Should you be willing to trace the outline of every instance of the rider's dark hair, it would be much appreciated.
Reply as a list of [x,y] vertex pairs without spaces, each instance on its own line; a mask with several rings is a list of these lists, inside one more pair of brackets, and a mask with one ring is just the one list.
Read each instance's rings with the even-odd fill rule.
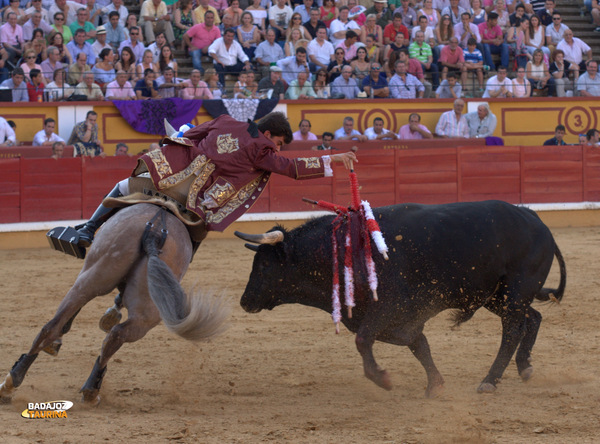
[[293,139],[293,134],[289,123],[286,116],[281,112],[273,112],[262,118],[258,123],[258,129],[263,133],[269,130],[272,136],[283,136],[285,144],[289,144]]

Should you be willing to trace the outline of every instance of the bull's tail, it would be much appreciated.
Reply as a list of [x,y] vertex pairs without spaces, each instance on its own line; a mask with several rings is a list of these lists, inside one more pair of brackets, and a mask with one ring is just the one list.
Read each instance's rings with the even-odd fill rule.
[[185,293],[178,280],[169,267],[159,256],[159,247],[161,240],[159,235],[151,231],[143,240],[143,247],[148,257],[148,268],[147,277],[150,296],[160,313],[162,319],[168,329],[179,336],[192,341],[200,341],[222,333],[226,328],[226,322],[230,313],[229,307],[222,298],[218,298],[205,294],[200,291],[195,291],[189,296]]
[[555,249],[554,253],[556,257],[559,264],[560,270],[560,281],[558,289],[542,288],[540,291],[535,297],[538,300],[543,301],[547,301],[560,302],[564,294],[565,289],[566,285],[566,268],[564,259],[557,245],[555,243]]

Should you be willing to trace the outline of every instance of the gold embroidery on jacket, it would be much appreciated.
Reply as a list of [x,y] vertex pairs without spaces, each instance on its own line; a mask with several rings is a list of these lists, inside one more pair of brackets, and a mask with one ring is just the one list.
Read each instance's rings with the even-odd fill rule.
[[[200,170],[207,163],[207,159],[205,155],[199,155],[183,170],[159,181],[158,185],[159,189],[167,188],[175,185],[179,183],[184,180],[192,174]],[[151,151],[151,153],[155,151]]]
[[321,167],[320,158],[321,157],[313,157],[309,158],[298,158],[298,160],[304,162],[305,168],[310,169],[319,168]]
[[221,185],[216,183],[211,186],[205,193],[205,198],[210,196],[219,207],[236,192],[235,187],[231,183],[227,182]]
[[158,174],[160,179],[164,177],[173,174],[169,163],[161,150],[152,150],[147,153],[154,165]]
[[210,176],[215,170],[215,166],[212,162],[207,162],[194,181],[190,187],[188,194],[187,207],[191,209],[196,208],[196,203],[198,195],[200,191],[207,181]]
[[264,173],[256,178],[251,182],[242,187],[222,208],[218,209],[215,213],[211,212],[206,212],[206,219],[207,223],[216,224],[220,223],[228,216],[236,210],[249,199],[254,193],[265,175],[266,174],[267,180],[270,174],[271,173]]
[[227,134],[223,134],[218,136],[216,144],[217,144],[217,149],[218,153],[222,154],[226,154],[234,152],[240,149],[239,148],[238,139],[231,136],[231,133]]

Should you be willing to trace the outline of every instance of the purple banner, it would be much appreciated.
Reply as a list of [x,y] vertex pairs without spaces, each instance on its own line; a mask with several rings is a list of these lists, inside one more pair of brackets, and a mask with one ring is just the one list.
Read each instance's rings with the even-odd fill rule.
[[139,132],[155,135],[165,135],[164,121],[165,117],[169,123],[177,130],[182,124],[194,122],[193,121],[202,105],[202,100],[185,100],[178,98],[167,98],[169,99],[153,100],[117,101],[111,101],[119,111],[121,115],[130,125],[134,129]]

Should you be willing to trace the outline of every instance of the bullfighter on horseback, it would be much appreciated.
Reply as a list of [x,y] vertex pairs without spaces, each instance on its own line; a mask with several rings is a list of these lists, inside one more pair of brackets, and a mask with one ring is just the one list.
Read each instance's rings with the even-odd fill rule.
[[[131,178],[119,182],[107,197],[117,198],[139,192],[143,195],[173,201],[181,209],[193,240],[198,244],[206,235],[206,231],[222,231],[250,208],[265,189],[271,173],[278,173],[298,180],[333,176],[330,162],[343,162],[348,169],[352,162],[357,162],[355,154],[351,152],[314,157],[289,159],[277,154],[284,145],[292,141],[292,130],[284,114],[276,112],[266,116],[256,124],[239,122],[226,114],[180,134],[175,133],[163,140],[161,149],[148,152],[140,158]],[[116,210],[101,204],[88,222],[77,229],[79,247],[89,247],[93,241],[95,232]]]

